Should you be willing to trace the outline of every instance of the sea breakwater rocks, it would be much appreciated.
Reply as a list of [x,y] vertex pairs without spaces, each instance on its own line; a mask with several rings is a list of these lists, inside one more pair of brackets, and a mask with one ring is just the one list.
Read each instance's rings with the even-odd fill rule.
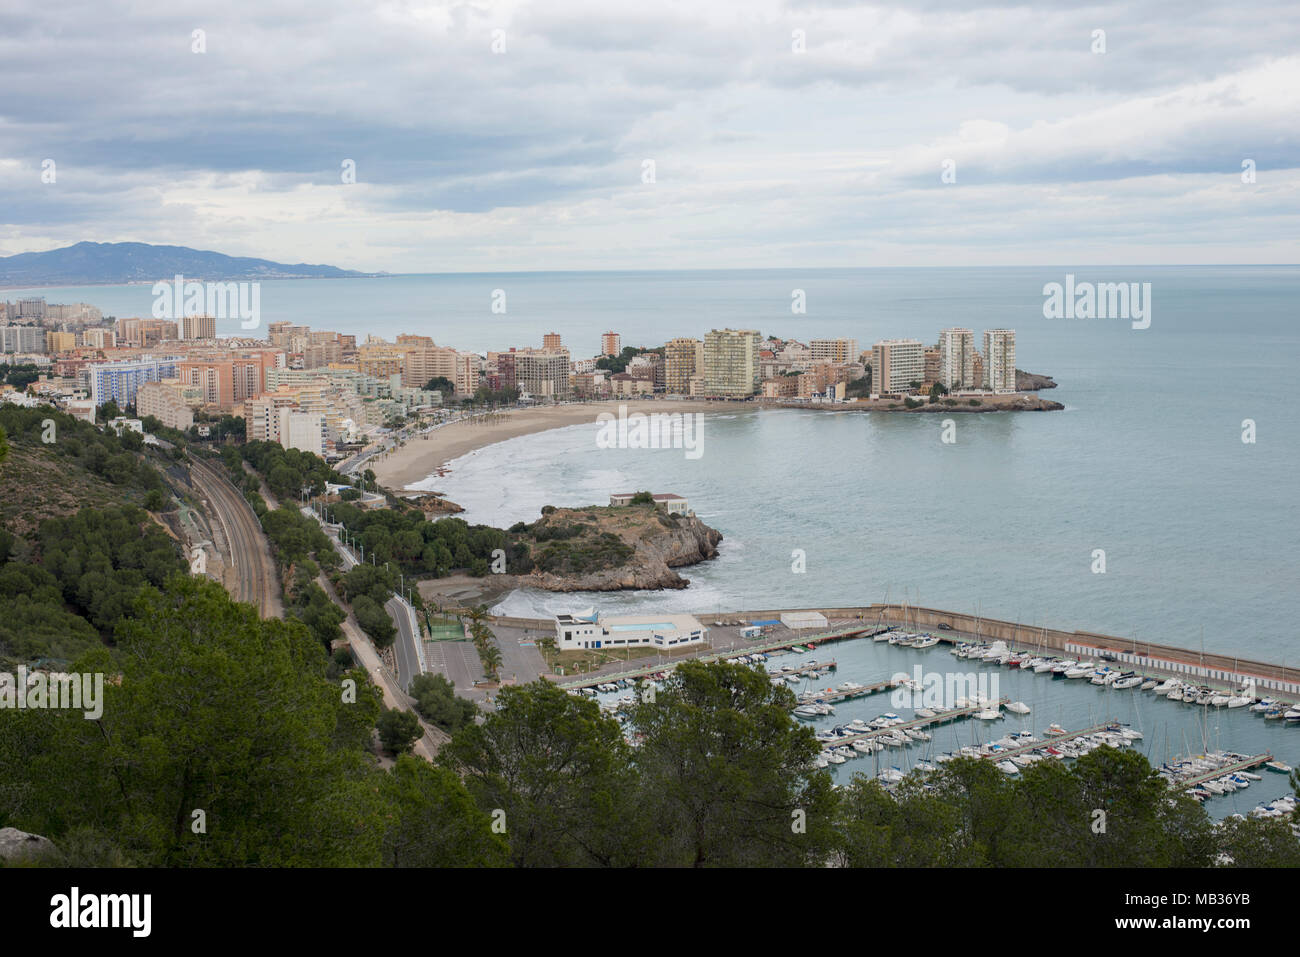
[[931,403],[927,401],[923,405],[909,409],[904,406],[886,411],[925,413],[974,413],[997,412],[1050,411],[1064,410],[1065,406],[1061,403],[1033,396],[1017,396],[1014,400],[993,402],[981,401],[980,405],[971,406],[968,401],[957,400],[956,405],[948,405],[941,402]]

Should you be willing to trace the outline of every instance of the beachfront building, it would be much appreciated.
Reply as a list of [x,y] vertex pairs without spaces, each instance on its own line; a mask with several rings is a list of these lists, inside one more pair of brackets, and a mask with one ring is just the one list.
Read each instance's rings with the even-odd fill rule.
[[671,340],[665,344],[665,391],[670,394],[687,395],[690,391],[690,380],[703,366],[703,344],[700,340],[688,337],[679,337]]
[[673,614],[642,616],[598,616],[592,608],[576,615],[564,614],[556,616],[556,643],[558,651],[602,648],[649,647],[665,649],[702,644],[708,631],[695,617],[684,614]]
[[913,390],[912,382],[921,382],[924,377],[924,346],[919,340],[903,339],[890,339],[876,342],[872,350],[872,393],[884,395],[897,395],[909,393]]
[[733,397],[746,397],[754,395],[758,390],[760,381],[760,333],[754,330],[710,330],[704,338],[703,349],[703,372],[705,393],[712,396]]
[[1015,359],[1015,331],[1006,329],[995,329],[984,331],[984,348],[983,352],[984,364],[982,383],[985,389],[997,393],[1016,392]]
[[569,353],[527,349],[514,352],[516,386],[535,400],[564,400],[571,397]]
[[960,328],[941,329],[939,344],[939,382],[950,391],[980,387],[974,376],[975,341],[973,330]]
[[836,364],[840,364],[856,362],[858,358],[858,343],[856,339],[848,338],[835,338],[831,339],[812,339],[809,344],[812,362],[824,361]]

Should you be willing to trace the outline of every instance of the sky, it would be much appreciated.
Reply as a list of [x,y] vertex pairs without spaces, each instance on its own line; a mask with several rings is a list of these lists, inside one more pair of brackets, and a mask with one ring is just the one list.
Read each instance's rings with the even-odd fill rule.
[[236,255],[389,272],[874,266],[1300,263],[1300,8],[1291,0],[1068,4],[929,0],[864,4],[838,0],[715,0],[479,2],[225,0],[221,3],[6,0],[0,17],[0,255],[56,248],[83,240],[178,244]]

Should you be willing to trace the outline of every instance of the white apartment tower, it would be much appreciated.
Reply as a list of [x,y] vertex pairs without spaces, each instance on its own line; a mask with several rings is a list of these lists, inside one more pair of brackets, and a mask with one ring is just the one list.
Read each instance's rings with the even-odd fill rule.
[[975,382],[974,360],[975,350],[974,332],[960,327],[941,330],[939,342],[940,358],[940,381],[944,387],[952,391],[970,388],[978,388],[983,384]]
[[913,391],[912,383],[924,380],[924,345],[920,340],[891,339],[876,342],[872,348],[872,392],[876,394],[897,395]]
[[984,331],[984,358],[983,388],[996,393],[1016,392],[1015,331],[1006,329],[995,329]]

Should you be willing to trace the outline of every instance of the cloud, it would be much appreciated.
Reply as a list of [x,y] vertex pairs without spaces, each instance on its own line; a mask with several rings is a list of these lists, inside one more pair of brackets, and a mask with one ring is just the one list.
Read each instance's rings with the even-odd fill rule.
[[[130,13],[76,0],[51,8],[0,12],[0,82],[13,92],[0,106],[0,253],[20,252],[88,239],[171,242],[290,261],[319,261],[368,270],[825,265],[1040,261],[1041,255],[1095,256],[1121,247],[1148,261],[1294,261],[1296,248],[1300,20],[1287,4],[1188,6],[1161,1],[1060,8],[1051,4],[917,2],[861,4],[808,0],[672,0],[652,7],[589,2],[438,3],[391,0],[373,7],[337,0],[302,6],[285,0],[133,4]],[[57,183],[40,182],[44,158],[58,161]],[[347,158],[356,163],[357,184],[344,185],[339,172]],[[1240,183],[1241,162],[1256,162],[1258,183]],[[1090,52],[1094,29],[1106,30],[1106,53]],[[944,161],[956,162],[956,183],[939,181]],[[656,183],[640,180],[645,159],[656,162]],[[206,53],[192,53],[194,30],[204,30]],[[795,30],[803,31],[805,53],[791,49]]]

